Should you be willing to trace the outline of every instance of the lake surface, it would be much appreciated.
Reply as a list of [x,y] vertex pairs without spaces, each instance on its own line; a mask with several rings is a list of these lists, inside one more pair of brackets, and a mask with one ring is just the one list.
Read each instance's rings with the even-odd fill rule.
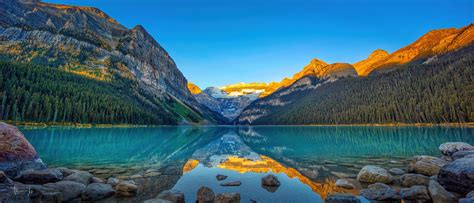
[[[217,193],[224,192],[240,192],[243,202],[254,200],[260,202],[324,202],[324,198],[329,194],[339,192],[357,193],[361,186],[356,182],[357,188],[352,190],[342,189],[335,186],[335,180],[342,178],[354,181],[359,170],[366,165],[377,165],[387,169],[397,167],[404,169],[413,155],[427,155],[440,156],[438,146],[445,142],[461,141],[474,144],[474,128],[426,127],[352,127],[346,126],[336,127],[290,126],[219,127],[207,126],[202,127],[180,126],[175,127],[125,128],[75,128],[59,127],[37,128],[21,128],[25,135],[38,152],[45,163],[52,167],[64,166],[70,168],[86,170],[101,178],[114,177],[133,180],[140,186],[140,193],[137,197],[129,199],[117,199],[117,201],[140,201],[155,197],[162,190],[173,188],[184,192],[187,201],[194,202],[198,188],[205,185]],[[279,179],[282,185],[277,188],[262,188],[260,178],[267,174],[275,174]],[[232,187],[219,185],[231,181],[241,181],[242,185]],[[216,181],[216,174],[228,175],[227,180]]]

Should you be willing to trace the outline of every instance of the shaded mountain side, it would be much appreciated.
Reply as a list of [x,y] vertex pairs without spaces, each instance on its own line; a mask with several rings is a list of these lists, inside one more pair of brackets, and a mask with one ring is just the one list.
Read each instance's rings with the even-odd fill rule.
[[399,66],[391,71],[367,77],[353,77],[341,79],[331,83],[323,84],[314,78],[304,79],[313,81],[305,84],[304,89],[281,96],[283,92],[287,91],[300,81],[287,88],[282,89],[269,96],[256,101],[249,105],[235,121],[240,124],[266,125],[273,124],[287,125],[292,124],[356,124],[379,123],[435,123],[458,122],[474,122],[474,66],[474,44],[467,47],[422,61],[418,60]]
[[[31,63],[55,68],[100,81],[112,82],[124,79],[134,81],[124,88],[137,90],[151,97],[141,97],[144,102],[152,103],[156,100],[164,104],[171,98],[180,104],[184,108],[172,113],[192,112],[196,115],[200,115],[198,119],[187,120],[187,113],[180,116],[184,119],[179,123],[220,123],[227,120],[196,101],[187,88],[187,81],[167,52],[163,49],[143,27],[138,25],[131,29],[128,29],[98,9],[89,7],[72,6],[46,3],[38,1],[16,0],[0,0],[0,60],[22,63]],[[161,117],[166,115],[156,115]]]

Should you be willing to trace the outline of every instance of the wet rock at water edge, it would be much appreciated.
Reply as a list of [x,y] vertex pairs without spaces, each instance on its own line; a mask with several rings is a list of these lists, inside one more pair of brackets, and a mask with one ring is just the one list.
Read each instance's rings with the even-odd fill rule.
[[364,189],[359,192],[359,196],[360,195],[370,200],[383,201],[399,201],[401,198],[400,194],[395,190],[389,186],[385,184],[381,183],[374,183],[376,184],[369,185],[367,189]]
[[197,202],[200,203],[212,203],[214,202],[215,196],[214,192],[210,188],[203,186],[197,191]]
[[138,188],[135,184],[130,181],[120,181],[115,187],[117,197],[118,196],[128,197],[137,195],[138,191]]
[[73,181],[81,183],[85,185],[88,185],[90,183],[93,176],[88,172],[84,171],[81,171],[74,173],[64,178],[64,180]]
[[280,186],[280,182],[276,176],[270,174],[266,176],[261,179],[262,185],[272,187],[276,187]]
[[405,199],[405,202],[431,202],[431,198],[426,187],[427,186],[423,186],[417,185],[409,188],[405,188],[401,189],[401,196],[404,201]]
[[392,168],[388,170],[391,174],[396,175],[402,175],[406,173],[405,171],[399,168]]
[[444,188],[436,181],[435,180],[431,180],[429,183],[428,190],[433,202],[436,203],[456,203],[457,201],[457,199],[455,195],[450,192],[449,192]]
[[439,146],[439,149],[442,154],[447,156],[451,156],[455,153],[459,151],[474,150],[474,146],[471,146],[470,144],[463,142],[446,142],[448,143],[444,143]]
[[120,180],[116,178],[111,177],[107,179],[107,184],[112,185],[110,186],[115,187],[120,181]]
[[165,190],[160,193],[157,198],[160,199],[167,200],[176,203],[184,203],[185,201],[185,197],[183,192],[176,190]]
[[108,197],[112,196],[115,194],[115,190],[113,189],[112,189],[111,185],[102,183],[90,183],[85,189],[82,194],[82,199],[88,201],[95,201],[107,198]]
[[13,179],[16,181],[27,184],[43,184],[55,182],[63,180],[63,176],[61,172],[59,170],[55,169],[45,169],[41,170],[27,170],[22,172],[16,177]]
[[438,181],[442,186],[448,190],[456,192],[463,194],[466,194],[474,189],[474,157],[472,158],[467,157],[465,158],[458,159],[446,165],[440,169],[438,176]]
[[76,170],[63,167],[59,167],[55,169],[59,170],[63,175],[63,177],[66,177],[74,173],[79,172],[79,170]]
[[239,193],[220,193],[216,195],[214,203],[239,203],[241,199],[241,197]]
[[240,186],[242,184],[241,181],[231,181],[233,182],[222,183],[219,185],[224,186]]
[[437,175],[439,171],[442,167],[448,163],[447,161],[443,159],[430,156],[414,156],[410,162],[408,168],[410,173],[411,172],[417,173],[429,176],[436,175]]
[[30,195],[31,200],[39,202],[62,202],[63,198],[62,193],[58,190],[53,188],[49,188],[42,185],[28,185],[28,186],[30,190],[29,197]]
[[63,201],[67,201],[72,200],[76,198],[79,198],[86,187],[85,185],[77,182],[71,181],[60,181],[58,182],[45,184],[44,186],[46,187],[55,189],[59,191],[62,195]]
[[360,182],[370,183],[374,183],[378,182],[385,183],[389,184],[393,182],[393,178],[388,172],[388,171],[380,167],[369,165],[362,168],[357,176],[357,180]]
[[430,179],[431,178],[420,174],[405,174],[400,177],[400,184],[405,187],[409,187],[417,185],[423,185],[427,186],[429,183]]
[[104,183],[104,180],[100,178],[96,177],[92,177],[91,179],[91,183]]
[[228,176],[220,174],[218,174],[217,176],[216,174],[216,179],[219,181],[225,180]]
[[357,197],[352,194],[346,193],[335,193],[337,194],[332,194],[328,196],[325,200],[325,203],[359,203],[361,202]]
[[472,158],[474,158],[474,150],[467,150],[465,151],[459,151],[453,154],[452,157],[455,160],[462,158],[469,158],[467,157]]
[[353,189],[356,187],[353,184],[348,181],[344,179],[338,179],[335,183],[336,186],[348,189]]

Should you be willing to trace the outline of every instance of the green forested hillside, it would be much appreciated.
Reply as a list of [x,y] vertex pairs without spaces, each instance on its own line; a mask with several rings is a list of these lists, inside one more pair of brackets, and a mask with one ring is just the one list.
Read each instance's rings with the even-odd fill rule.
[[342,79],[338,81],[325,84],[313,90],[288,95],[284,98],[264,98],[261,103],[267,100],[279,99],[290,104],[280,107],[270,107],[251,105],[246,110],[258,108],[268,113],[252,122],[252,124],[355,124],[378,123],[435,123],[458,122],[474,122],[474,45],[461,50],[437,57],[429,63],[423,64],[421,60],[405,65],[392,68],[387,68],[367,77]]
[[[140,91],[135,81],[116,76],[112,81],[100,81],[54,68],[28,64],[19,64],[7,62],[0,62],[0,120],[8,120],[34,122],[49,122],[60,123],[64,122],[102,124],[117,124],[121,123],[134,124],[177,124],[181,119],[181,115],[186,115],[186,119],[197,122],[201,116],[188,110],[179,103],[170,98],[161,101],[160,99],[151,97]],[[178,108],[183,114],[177,114],[174,108]]]

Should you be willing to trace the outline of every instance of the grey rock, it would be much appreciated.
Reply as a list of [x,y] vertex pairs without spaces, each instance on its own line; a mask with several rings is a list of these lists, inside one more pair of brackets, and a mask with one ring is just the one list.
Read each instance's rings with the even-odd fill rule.
[[66,177],[74,173],[79,172],[79,170],[76,170],[63,167],[59,167],[55,169],[60,170],[63,175],[63,177]]
[[153,199],[149,199],[144,201],[144,203],[173,203],[172,201],[161,199],[155,198]]
[[88,172],[84,171],[81,171],[74,173],[64,178],[64,180],[73,181],[81,183],[85,185],[88,185],[90,183],[93,176]]
[[466,157],[470,157],[474,158],[474,150],[465,150],[463,151],[458,151],[453,154],[452,157],[454,160]]
[[102,183],[90,183],[85,189],[82,194],[82,199],[88,201],[95,201],[107,198],[108,197],[112,196],[115,194],[115,190],[113,189],[112,189],[111,185]]
[[104,179],[103,181],[101,178],[96,177],[92,177],[91,179],[91,183],[104,183]]
[[219,185],[224,186],[240,186],[242,184],[241,181],[231,181],[233,182],[222,183]]
[[175,203],[184,203],[185,201],[185,197],[183,192],[176,190],[164,190],[166,191],[162,191],[158,196],[158,200],[159,199],[167,200]]
[[402,199],[407,200],[415,200],[418,202],[428,202],[432,199],[431,198],[426,187],[427,186],[422,186],[416,185],[418,186],[413,186],[409,188],[405,188],[401,189],[401,195]]
[[361,182],[370,183],[377,183],[375,182],[388,183],[386,184],[392,183],[394,179],[393,178],[388,172],[388,171],[380,167],[369,165],[368,166],[364,166],[360,171],[357,176],[357,180]]
[[437,175],[441,167],[442,167],[448,163],[447,161],[443,159],[430,156],[414,156],[410,162],[408,168],[410,173],[411,172],[422,174],[428,176]]
[[30,197],[33,201],[48,202],[61,202],[63,201],[63,197],[62,193],[58,190],[53,188],[49,188],[42,185],[28,185],[31,191],[29,195]]
[[391,174],[396,175],[401,175],[406,173],[405,171],[399,168],[392,168],[388,170]]
[[217,176],[216,174],[216,179],[219,181],[225,180],[228,176],[220,174],[218,174]]
[[27,184],[42,184],[55,182],[59,181],[63,179],[63,175],[62,174],[59,170],[55,169],[45,169],[41,170],[28,170],[21,172],[18,176],[13,179],[16,181],[21,182]]
[[469,192],[467,195],[466,193],[466,197],[471,198],[469,197],[474,197],[474,191]]
[[215,196],[214,192],[210,188],[203,186],[197,191],[197,202],[200,203],[212,203],[214,202]]
[[470,197],[472,198],[462,198],[458,200],[458,203],[474,203],[474,198]]
[[62,195],[63,201],[67,201],[75,199],[75,198],[79,198],[86,187],[85,185],[77,182],[71,181],[60,181],[58,182],[45,184],[44,186],[50,188],[52,188],[59,191]]
[[332,194],[328,196],[325,200],[325,203],[359,203],[361,202],[357,197],[352,194],[346,193],[335,193],[337,194]]
[[457,199],[455,195],[449,192],[444,188],[437,182],[433,180],[432,179],[429,183],[428,190],[432,199],[434,203],[456,203],[457,201]]
[[108,184],[114,187],[120,182],[120,180],[116,178],[111,177],[107,179],[107,184]]
[[273,187],[277,187],[280,186],[280,182],[277,177],[271,174],[270,174],[266,176],[261,179],[262,185],[267,186]]
[[405,187],[409,187],[417,185],[423,185],[428,186],[430,179],[431,178],[420,174],[405,174],[400,177],[400,184]]
[[2,171],[0,171],[0,184],[11,184],[14,182]]
[[458,159],[446,165],[440,169],[438,176],[438,181],[442,186],[448,190],[460,193],[465,194],[473,190],[474,190],[474,158],[465,157],[465,158]]
[[338,179],[335,184],[336,186],[348,189],[353,189],[356,187],[353,184],[348,181],[344,179]]
[[376,184],[369,185],[367,189],[362,189],[358,194],[370,200],[383,201],[397,201],[401,199],[401,197],[399,193],[388,185],[381,183],[374,183]]
[[215,203],[239,203],[241,199],[240,194],[238,193],[220,193],[216,195],[215,199]]
[[443,155],[445,155],[450,156],[459,151],[472,150],[474,150],[474,146],[471,146],[470,144],[463,142],[446,142],[448,143],[444,143],[439,146],[439,149]]
[[115,186],[116,194],[119,196],[128,197],[137,195],[138,191],[138,186],[135,185],[134,182],[130,181],[121,181]]

